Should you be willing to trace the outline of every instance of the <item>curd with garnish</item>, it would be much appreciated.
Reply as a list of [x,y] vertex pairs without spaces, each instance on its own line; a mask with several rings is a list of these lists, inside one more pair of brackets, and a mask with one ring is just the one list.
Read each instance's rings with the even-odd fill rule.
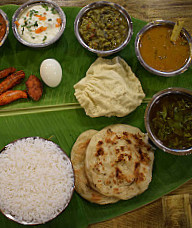
[[60,30],[62,22],[61,18],[59,14],[55,8],[51,5],[47,4],[38,4],[30,7],[28,7],[20,14],[18,19],[15,23],[17,27],[18,32],[21,37],[21,38],[30,43],[40,44],[43,43],[47,42],[53,39]]

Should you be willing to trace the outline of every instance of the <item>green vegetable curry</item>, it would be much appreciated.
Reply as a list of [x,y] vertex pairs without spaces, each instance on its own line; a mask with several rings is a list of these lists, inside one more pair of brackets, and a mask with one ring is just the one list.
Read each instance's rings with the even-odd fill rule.
[[192,147],[192,97],[186,94],[186,95],[180,93],[176,94],[171,94],[163,96],[153,107],[151,111],[150,117],[151,121],[151,129],[154,135],[166,146],[173,149],[186,149]]
[[127,36],[128,32],[128,24],[125,18],[119,11],[114,8],[110,6],[105,6],[97,8],[91,9],[86,13],[82,16],[79,27],[79,31],[82,38],[87,45],[93,49],[105,51],[114,49],[120,46],[125,40]]

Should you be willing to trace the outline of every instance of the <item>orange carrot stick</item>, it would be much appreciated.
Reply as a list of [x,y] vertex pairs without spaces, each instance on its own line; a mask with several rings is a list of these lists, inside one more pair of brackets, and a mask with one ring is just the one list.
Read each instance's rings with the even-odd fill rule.
[[39,27],[39,28],[35,30],[35,33],[39,34],[40,33],[46,30],[48,28],[46,27],[43,26]]

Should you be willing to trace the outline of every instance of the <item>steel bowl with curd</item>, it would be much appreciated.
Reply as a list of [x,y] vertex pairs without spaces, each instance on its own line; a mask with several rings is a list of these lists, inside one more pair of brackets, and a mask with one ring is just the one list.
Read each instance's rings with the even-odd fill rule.
[[49,45],[55,42],[60,38],[64,31],[66,23],[66,18],[64,13],[62,9],[58,5],[51,1],[47,0],[42,0],[40,1],[34,0],[26,3],[21,6],[14,14],[12,20],[12,26],[13,32],[18,41],[27,46],[32,47],[44,47]]

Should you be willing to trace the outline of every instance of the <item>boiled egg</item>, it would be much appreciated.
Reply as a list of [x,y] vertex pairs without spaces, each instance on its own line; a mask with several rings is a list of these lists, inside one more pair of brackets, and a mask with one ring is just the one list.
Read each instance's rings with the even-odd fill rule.
[[57,60],[53,59],[46,59],[41,63],[40,68],[40,74],[43,81],[47,86],[52,87],[56,87],[60,84],[62,77],[62,69],[60,64]]

